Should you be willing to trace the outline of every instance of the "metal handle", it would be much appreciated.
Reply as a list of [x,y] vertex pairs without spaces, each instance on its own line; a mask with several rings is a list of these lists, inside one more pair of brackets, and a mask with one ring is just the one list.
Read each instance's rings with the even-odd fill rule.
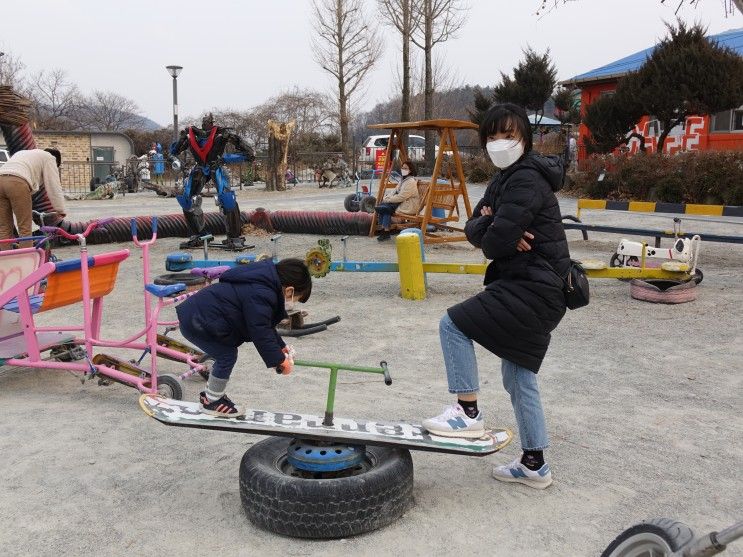
[[389,372],[388,367],[388,365],[386,361],[382,361],[380,362],[380,366],[384,371],[384,379],[385,385],[389,386],[390,385],[392,384],[392,379]]

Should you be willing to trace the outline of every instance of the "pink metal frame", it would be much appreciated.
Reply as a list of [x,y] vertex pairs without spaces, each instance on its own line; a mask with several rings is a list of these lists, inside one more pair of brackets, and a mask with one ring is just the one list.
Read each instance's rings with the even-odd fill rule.
[[[76,371],[86,375],[95,372],[132,386],[144,393],[157,393],[157,355],[164,355],[186,363],[190,370],[179,377],[183,378],[206,369],[203,364],[195,361],[192,356],[157,344],[157,325],[177,325],[177,321],[157,321],[162,308],[179,303],[195,293],[187,293],[171,298],[160,298],[153,310],[151,294],[144,289],[144,309],[145,325],[143,329],[123,340],[99,339],[102,321],[102,296],[91,301],[88,254],[86,238],[97,227],[107,221],[96,221],[91,223],[83,233],[73,235],[54,227],[43,227],[46,232],[55,233],[79,242],[80,248],[83,327],[35,327],[28,289],[35,287],[55,270],[57,264],[50,262],[44,263],[34,272],[0,295],[0,307],[17,297],[26,347],[27,357],[5,359],[6,365]],[[149,377],[144,378],[125,373],[108,366],[92,364],[94,346],[124,348],[150,351]],[[41,352],[50,347],[40,345],[36,334],[42,332],[69,332],[82,331],[84,337],[73,339],[71,343],[85,346],[87,362],[57,362],[41,359]],[[156,226],[149,241],[141,241],[137,238],[135,229],[132,237],[134,244],[142,250],[144,285],[150,282],[149,247],[157,241]],[[112,264],[129,256],[128,249],[96,255],[94,265]],[[145,342],[138,341],[145,336]]]

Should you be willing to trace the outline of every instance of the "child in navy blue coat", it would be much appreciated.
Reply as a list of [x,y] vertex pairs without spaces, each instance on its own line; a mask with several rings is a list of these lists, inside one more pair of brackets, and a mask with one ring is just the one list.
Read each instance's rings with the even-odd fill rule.
[[238,417],[245,414],[225,394],[230,375],[237,359],[237,347],[246,342],[252,342],[268,368],[275,368],[285,376],[293,371],[293,361],[284,342],[275,329],[296,301],[304,302],[309,299],[312,286],[311,277],[305,263],[298,259],[286,259],[279,262],[263,261],[234,267],[221,275],[218,283],[210,285],[186,300],[176,308],[182,335],[200,349],[214,358],[214,365],[209,377],[206,390],[199,395],[203,412],[222,417]]

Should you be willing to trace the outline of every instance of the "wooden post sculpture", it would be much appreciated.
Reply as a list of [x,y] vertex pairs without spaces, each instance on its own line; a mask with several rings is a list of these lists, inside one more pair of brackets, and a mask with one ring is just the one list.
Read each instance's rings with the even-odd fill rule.
[[288,147],[291,132],[296,122],[280,123],[269,119],[268,124],[269,135],[268,144],[268,157],[266,183],[266,189],[269,191],[286,191],[286,178]]

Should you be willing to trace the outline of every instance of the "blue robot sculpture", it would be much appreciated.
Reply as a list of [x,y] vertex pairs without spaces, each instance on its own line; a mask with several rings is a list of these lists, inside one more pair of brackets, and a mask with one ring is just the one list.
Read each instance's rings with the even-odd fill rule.
[[[210,180],[214,180],[217,191],[216,201],[226,219],[227,237],[222,246],[227,249],[240,250],[246,248],[245,239],[241,234],[242,223],[235,193],[230,187],[228,176],[223,167],[224,163],[251,162],[255,159],[253,151],[232,129],[214,125],[213,116],[210,112],[202,120],[202,127],[190,126],[181,131],[178,140],[170,146],[170,159],[176,169],[180,167],[180,163],[175,157],[189,149],[196,163],[185,180],[183,192],[176,197],[181,207],[191,235],[188,241],[179,245],[182,249],[199,247],[203,244],[199,238],[207,233],[203,211],[201,191]],[[225,154],[225,150],[228,144],[233,144],[236,153]]]

